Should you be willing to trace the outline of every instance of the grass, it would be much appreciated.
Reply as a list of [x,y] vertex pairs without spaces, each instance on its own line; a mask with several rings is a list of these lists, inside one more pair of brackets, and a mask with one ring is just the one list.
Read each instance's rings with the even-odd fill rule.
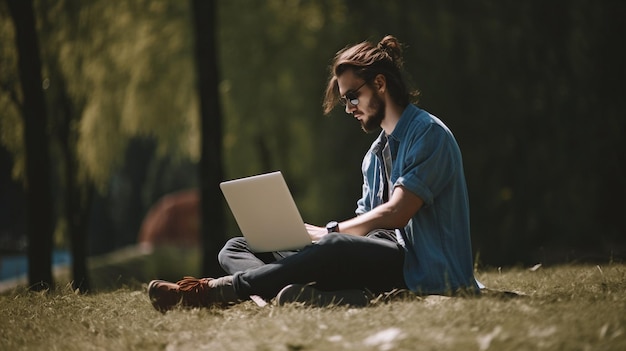
[[34,293],[21,288],[0,295],[0,350],[299,350],[626,350],[626,265],[613,263],[601,266],[591,265],[566,265],[533,269],[512,268],[477,271],[477,277],[490,288],[518,291],[526,296],[511,298],[490,294],[477,298],[451,298],[435,296],[404,299],[363,308],[306,308],[294,305],[258,307],[250,301],[227,309],[210,309],[176,310],[163,314],[152,309],[143,286],[130,286],[107,292],[80,295],[65,286],[47,293]]

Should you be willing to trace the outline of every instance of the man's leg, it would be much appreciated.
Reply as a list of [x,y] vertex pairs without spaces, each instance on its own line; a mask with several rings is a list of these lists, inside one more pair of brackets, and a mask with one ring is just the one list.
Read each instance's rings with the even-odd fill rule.
[[[404,249],[389,236],[371,238],[357,237],[344,234],[329,234],[316,244],[311,245],[296,253],[290,252],[288,257],[277,259],[286,253],[267,259],[275,261],[267,263],[259,259],[260,263],[249,257],[249,266],[255,265],[256,267],[217,279],[209,278],[196,279],[188,277],[176,283],[154,280],[149,283],[148,291],[151,302],[156,309],[166,311],[180,303],[185,306],[196,307],[232,304],[255,295],[272,298],[286,285],[316,283],[315,288],[324,290],[367,289],[374,293],[389,291],[395,288],[405,288],[403,273]],[[336,301],[337,296],[343,300],[342,295],[333,294],[331,301]],[[344,303],[354,304],[354,301],[345,300]]]
[[224,246],[218,255],[218,260],[221,266],[228,274],[232,274],[260,267],[266,264],[271,263],[296,253],[298,251],[269,252],[261,253],[256,253],[251,251],[244,237],[236,237],[230,239]]
[[233,285],[238,296],[243,299],[251,295],[258,295],[268,299],[272,298],[284,287],[290,284],[302,284],[315,283],[316,288],[323,290],[364,289],[377,293],[391,290],[395,288],[405,288],[403,274],[404,252],[403,248],[393,241],[384,239],[359,237],[345,234],[337,234],[333,233],[326,236],[316,244],[308,246],[295,254],[280,260],[268,263],[253,269],[235,273],[233,277]]

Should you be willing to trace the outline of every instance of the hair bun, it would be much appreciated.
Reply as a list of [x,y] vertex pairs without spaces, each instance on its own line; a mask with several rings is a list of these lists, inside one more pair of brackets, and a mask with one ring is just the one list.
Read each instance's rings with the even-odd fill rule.
[[402,49],[401,45],[397,39],[391,35],[387,35],[378,43],[377,47],[382,51],[389,55],[392,60],[398,67],[402,67]]

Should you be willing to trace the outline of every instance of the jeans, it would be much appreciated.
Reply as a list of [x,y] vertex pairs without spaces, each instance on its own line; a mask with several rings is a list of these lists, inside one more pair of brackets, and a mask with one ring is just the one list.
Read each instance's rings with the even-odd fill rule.
[[364,237],[335,233],[330,233],[317,242],[297,251],[265,253],[252,253],[243,237],[231,238],[218,255],[218,260],[225,271],[233,275],[233,285],[239,298],[246,299],[253,294],[268,299],[275,297],[282,288],[290,284],[305,284],[314,283],[316,288],[327,291],[349,289],[366,289],[376,294],[399,288],[406,288],[403,275],[404,249],[395,239],[393,232],[380,230],[371,233]]

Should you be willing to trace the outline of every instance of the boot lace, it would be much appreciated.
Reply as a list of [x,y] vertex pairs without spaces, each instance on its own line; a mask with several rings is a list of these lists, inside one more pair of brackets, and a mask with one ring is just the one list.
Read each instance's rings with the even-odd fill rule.
[[194,277],[186,276],[177,282],[179,286],[183,296],[183,303],[187,305],[194,306],[205,306],[209,304],[209,292],[211,289],[208,282],[214,279],[210,278],[203,278],[199,279]]

